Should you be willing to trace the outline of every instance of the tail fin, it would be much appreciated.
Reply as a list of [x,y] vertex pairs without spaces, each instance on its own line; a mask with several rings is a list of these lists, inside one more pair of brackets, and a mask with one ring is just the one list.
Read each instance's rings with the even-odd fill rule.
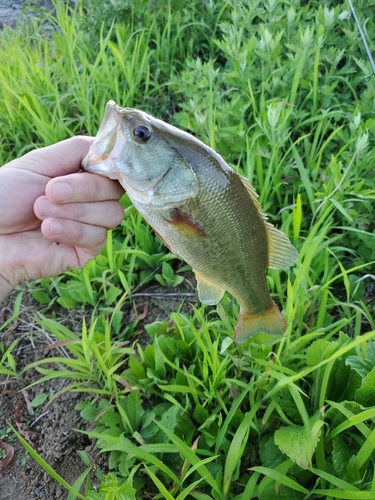
[[270,308],[262,313],[252,314],[245,309],[241,307],[235,331],[235,339],[237,343],[242,343],[247,339],[261,332],[268,335],[258,335],[252,339],[258,343],[271,343],[278,340],[281,335],[285,332],[287,325],[276,304],[273,301]]

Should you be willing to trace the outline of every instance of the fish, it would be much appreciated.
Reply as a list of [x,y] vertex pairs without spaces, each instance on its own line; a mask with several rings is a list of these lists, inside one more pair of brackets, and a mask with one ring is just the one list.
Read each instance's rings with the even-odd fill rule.
[[247,179],[239,174],[214,150],[192,135],[137,109],[122,108],[113,101],[109,101],[106,106],[104,116],[96,137],[89,151],[82,162],[82,170],[118,180],[126,191],[133,205],[151,226],[167,247],[190,265],[195,273],[199,300],[206,305],[217,305],[227,290],[238,302],[240,307],[234,334],[235,342],[240,343],[259,334],[271,339],[278,339],[285,332],[287,325],[278,307],[270,295],[266,279],[266,268],[285,269],[293,266],[299,254],[286,235],[268,222],[258,200],[258,195]]

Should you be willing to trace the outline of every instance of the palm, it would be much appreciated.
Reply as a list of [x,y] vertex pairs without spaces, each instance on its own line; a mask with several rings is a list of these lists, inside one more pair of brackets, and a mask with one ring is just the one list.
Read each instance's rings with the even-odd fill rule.
[[2,191],[5,195],[0,201],[0,211],[3,219],[0,223],[0,253],[8,263],[7,267],[12,268],[15,260],[21,265],[20,270],[23,274],[16,281],[29,280],[60,274],[70,267],[80,267],[87,263],[92,256],[86,250],[67,245],[59,245],[55,242],[47,239],[41,232],[41,220],[36,217],[33,208],[36,199],[44,195],[46,186],[51,177],[21,169],[10,169],[4,168],[1,172],[1,183]]

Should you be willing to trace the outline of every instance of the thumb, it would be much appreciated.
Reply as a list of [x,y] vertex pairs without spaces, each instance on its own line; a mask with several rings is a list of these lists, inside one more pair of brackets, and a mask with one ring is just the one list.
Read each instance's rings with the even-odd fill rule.
[[88,151],[94,139],[93,137],[80,136],[76,136],[43,148],[33,150],[22,157],[9,163],[8,165],[17,168],[24,169],[53,178],[54,177],[68,174],[80,171],[81,162]]

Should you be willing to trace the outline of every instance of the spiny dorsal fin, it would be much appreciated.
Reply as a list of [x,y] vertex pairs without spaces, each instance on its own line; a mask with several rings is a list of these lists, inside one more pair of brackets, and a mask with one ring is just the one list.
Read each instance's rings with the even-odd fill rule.
[[243,184],[247,190],[255,206],[262,217],[262,218],[266,220],[266,216],[263,211],[261,206],[258,200],[259,195],[257,193],[255,189],[250,183],[246,177],[239,174],[239,176]]
[[263,211],[258,199],[258,195],[245,176],[240,175],[241,180],[248,192],[254,204],[265,223],[268,237],[269,250],[268,263],[268,267],[273,269],[280,270],[286,269],[292,266],[298,258],[298,253],[294,246],[291,243],[288,237],[281,231],[277,229],[267,221],[267,216]]

